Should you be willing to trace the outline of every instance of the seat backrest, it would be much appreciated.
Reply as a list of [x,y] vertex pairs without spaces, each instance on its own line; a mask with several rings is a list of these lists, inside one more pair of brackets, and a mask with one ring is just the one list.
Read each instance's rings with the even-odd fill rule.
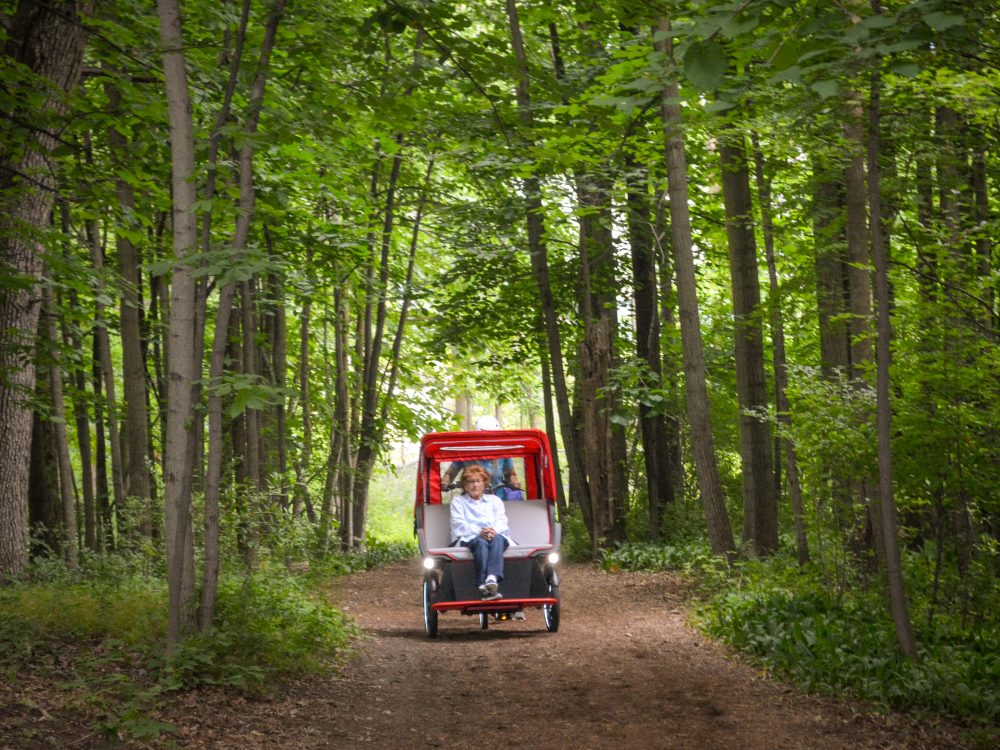
[[[531,501],[511,501],[504,504],[513,540],[517,545],[545,545],[553,543],[550,521],[551,508],[546,500],[533,500]],[[426,549],[447,547],[451,545],[450,530],[450,506],[443,504],[417,506],[423,515],[423,528],[419,530],[421,553],[426,553]]]
[[552,534],[550,524],[550,508],[548,502],[543,500],[533,500],[529,501],[511,501],[504,504],[511,530],[511,536],[517,545],[546,545],[552,543]]
[[450,534],[450,509],[448,505],[438,504],[436,505],[423,505],[419,506],[423,514],[423,528],[419,536],[421,544],[421,552],[425,553],[427,549],[448,547],[451,543]]

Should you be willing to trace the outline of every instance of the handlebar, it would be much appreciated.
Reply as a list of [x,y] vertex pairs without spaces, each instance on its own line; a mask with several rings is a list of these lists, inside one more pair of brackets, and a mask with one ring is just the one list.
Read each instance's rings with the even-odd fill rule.
[[[490,486],[486,488],[486,492],[494,495],[496,490],[503,488],[514,491],[521,489],[520,487],[514,487],[506,482],[502,482],[495,485]],[[446,492],[462,488],[461,482],[455,481],[442,486],[442,491]]]

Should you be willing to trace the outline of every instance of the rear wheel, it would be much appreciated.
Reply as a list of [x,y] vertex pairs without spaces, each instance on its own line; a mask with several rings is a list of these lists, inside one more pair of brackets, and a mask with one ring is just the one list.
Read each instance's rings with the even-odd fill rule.
[[550,598],[556,599],[556,603],[543,606],[544,619],[546,627],[549,632],[557,632],[559,627],[560,615],[560,609],[558,589],[558,584],[550,584],[548,588],[549,590],[548,594]]
[[425,576],[423,586],[423,594],[424,616],[425,629],[429,637],[436,638],[438,633],[438,612],[432,608],[432,602],[433,588],[430,576]]

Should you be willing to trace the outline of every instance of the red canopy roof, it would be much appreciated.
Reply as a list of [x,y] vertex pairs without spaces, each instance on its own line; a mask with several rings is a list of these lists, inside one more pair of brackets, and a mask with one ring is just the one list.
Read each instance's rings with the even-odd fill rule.
[[482,460],[507,457],[524,459],[524,476],[522,480],[528,498],[555,500],[555,479],[550,446],[546,433],[535,429],[516,430],[443,432],[426,434],[421,440],[421,449],[417,475],[416,503],[441,503],[439,464],[457,461]]

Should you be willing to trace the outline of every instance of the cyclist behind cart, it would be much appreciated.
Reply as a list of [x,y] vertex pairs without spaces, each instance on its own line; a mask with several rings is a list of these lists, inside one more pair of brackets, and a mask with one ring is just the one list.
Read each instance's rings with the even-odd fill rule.
[[[446,485],[452,484],[459,472],[465,466],[482,466],[490,475],[490,485],[489,492],[505,501],[524,500],[522,489],[511,457],[493,459],[479,459],[467,461],[457,461],[450,464],[443,478]],[[502,429],[498,420],[491,416],[484,416],[477,419],[474,430],[498,430]]]

